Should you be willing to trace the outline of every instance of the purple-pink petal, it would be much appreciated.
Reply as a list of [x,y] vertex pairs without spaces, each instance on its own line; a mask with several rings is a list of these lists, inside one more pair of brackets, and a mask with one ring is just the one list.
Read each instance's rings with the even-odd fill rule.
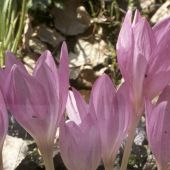
[[67,101],[66,107],[66,111],[68,115],[69,119],[77,123],[77,124],[81,123],[81,119],[82,121],[84,118],[88,113],[88,106],[84,100],[81,95],[76,89],[72,87],[72,91],[69,92],[69,95]]
[[160,167],[162,169],[167,169],[168,165],[169,167],[170,157],[170,123],[169,125],[170,119],[170,113],[169,115],[170,109],[170,86],[167,86],[160,95],[156,104],[154,106],[150,101],[146,101],[146,120],[147,132],[150,146],[153,153],[156,159],[159,168]]
[[66,166],[69,170],[80,170],[78,169],[85,170],[87,169],[92,170],[96,170],[98,165],[100,161],[100,152],[101,154],[100,148],[99,133],[97,128],[97,124],[93,123],[93,118],[88,113],[82,122],[78,126],[76,123],[72,121],[68,121],[61,126],[60,129],[60,145],[61,155],[64,162]]
[[167,35],[170,31],[170,17],[167,18],[159,22],[152,27],[154,28],[152,28],[156,38],[158,45],[159,43],[159,42],[163,40]]
[[3,145],[8,129],[8,115],[6,107],[3,96],[0,90],[0,152],[2,152],[2,149]]
[[60,105],[61,103],[59,112],[63,113],[65,109],[65,107],[67,100],[69,84],[69,69],[68,64],[69,66],[68,61],[68,52],[66,43],[64,42],[62,45],[61,49],[60,58],[59,73],[59,95]]
[[43,87],[35,78],[27,74],[17,66],[14,66],[13,70],[12,68],[12,73],[8,95],[7,94],[8,103],[10,110],[16,119],[33,137],[38,140],[42,140],[42,138],[47,138],[48,129],[50,120],[52,115],[49,115],[50,108],[49,107],[48,99]]
[[[99,128],[102,147],[102,158],[104,163],[106,167],[112,164],[123,139],[125,138],[128,128],[129,127],[125,127],[129,121],[129,117],[128,115],[129,109],[127,109],[125,102],[125,98],[123,98],[122,93],[125,92],[123,88],[119,89],[123,92],[118,92],[118,95],[115,88],[111,80],[108,76],[104,74],[99,78],[97,80],[93,86],[92,93],[92,97],[95,111]],[[124,108],[119,108],[122,107]]]
[[132,64],[133,56],[132,58],[133,54],[132,48],[133,50],[134,42],[132,30],[132,26],[131,19],[132,15],[131,11],[128,11],[126,15],[121,29],[119,34],[116,46],[117,51],[118,61],[119,67],[123,76],[127,81],[131,81],[132,79],[132,75],[128,73],[131,72],[132,72],[131,66]]

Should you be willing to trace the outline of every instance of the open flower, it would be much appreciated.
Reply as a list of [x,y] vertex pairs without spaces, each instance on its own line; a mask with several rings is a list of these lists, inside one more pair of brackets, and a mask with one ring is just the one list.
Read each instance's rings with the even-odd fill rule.
[[170,32],[170,19],[167,19],[157,24],[152,28],[150,26],[146,19],[143,19],[140,15],[140,13],[136,10],[134,18],[132,23],[132,12],[128,11],[125,17],[118,39],[117,43],[117,47],[118,63],[122,74],[124,79],[128,83],[130,88],[131,96],[132,103],[134,107],[134,114],[142,115],[144,108],[144,96],[148,96],[150,98],[154,97],[167,85],[170,80],[169,76],[170,70],[170,58],[169,60],[170,50],[169,46],[170,42],[170,37],[168,36]]
[[167,86],[163,91],[160,96],[156,104],[154,106],[148,99],[146,102],[146,122],[147,134],[149,142],[149,144],[154,155],[155,156],[158,167],[158,170],[168,170],[168,168],[170,168],[170,123],[170,86]]
[[78,91],[77,92],[74,88],[72,93],[71,91],[68,98],[67,107],[67,112],[70,119],[65,122],[64,121],[61,123],[60,132],[60,148],[61,156],[68,170],[96,170],[101,158],[101,151],[100,138],[97,124],[93,107],[93,103],[89,103],[89,106],[85,103]]
[[48,50],[42,54],[37,62],[33,72],[33,75],[29,75],[23,68],[17,65],[13,66],[10,73],[10,77],[8,85],[7,97],[7,102],[9,109],[16,119],[29,134],[33,137],[37,144],[42,154],[47,170],[51,170],[54,169],[52,159],[54,139],[56,134],[57,127],[59,126],[59,122],[64,111],[67,99],[69,78],[68,75],[68,56],[66,44],[64,43],[61,48],[60,63],[59,68],[57,69],[53,58],[50,52]]
[[124,83],[117,91],[114,86],[110,78],[105,74],[98,78],[93,87],[91,100],[93,101],[96,115],[99,128],[102,148],[102,157],[105,167],[106,170],[112,170],[113,168],[113,162],[117,154],[119,148],[124,138],[126,137],[128,128],[129,118],[130,113],[131,109],[131,105],[128,105],[127,87],[126,87]]
[[170,33],[170,19],[165,20],[160,23],[156,24],[152,29],[147,21],[147,20],[142,18],[138,10],[136,10],[135,15],[132,22],[132,12],[128,11],[126,15],[118,38],[117,45],[117,54],[119,67],[127,85],[129,88],[128,92],[130,97],[131,104],[133,108],[130,125],[127,142],[125,148],[123,159],[121,167],[121,170],[125,170],[128,162],[128,158],[130,153],[130,149],[132,145],[134,136],[135,134],[135,130],[142,115],[144,110],[144,98],[146,97],[152,99],[162,91],[165,86],[169,83],[170,79],[170,50],[169,46],[170,42],[170,36],[168,36]]

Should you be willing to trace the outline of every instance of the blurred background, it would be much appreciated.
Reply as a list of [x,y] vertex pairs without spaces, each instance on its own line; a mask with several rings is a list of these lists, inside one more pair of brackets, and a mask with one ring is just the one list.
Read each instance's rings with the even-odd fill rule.
[[[143,16],[147,18],[151,25],[153,25],[166,17],[170,16],[170,0],[0,0],[0,65],[4,68],[4,56],[6,50],[13,51],[17,56],[25,65],[31,74],[39,55],[47,49],[51,51],[58,65],[60,49],[63,40],[67,43],[69,52],[70,84],[80,91],[87,101],[90,93],[91,88],[96,78],[104,73],[108,74],[112,78],[116,85],[120,84],[121,80],[121,75],[117,65],[116,53],[115,49],[116,43],[123,19],[128,9],[134,10],[138,9]],[[29,169],[33,170],[44,169],[41,158],[34,142],[28,134],[11,118],[10,120],[9,135],[5,144],[4,154],[6,154],[5,161],[5,170],[25,170]],[[131,156],[129,162],[129,170],[156,170],[154,159],[147,145],[144,120],[142,120],[137,130],[137,135]],[[57,170],[61,170],[65,169],[60,157],[57,146],[56,147],[55,165]],[[119,169],[122,154],[123,144],[115,163],[115,169]],[[103,170],[102,163],[99,169]]]

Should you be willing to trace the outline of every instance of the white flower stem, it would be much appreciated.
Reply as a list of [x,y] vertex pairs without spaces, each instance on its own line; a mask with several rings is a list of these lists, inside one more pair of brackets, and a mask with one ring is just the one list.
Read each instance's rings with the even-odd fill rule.
[[53,160],[53,155],[48,153],[42,155],[44,162],[46,170],[55,170]]
[[39,148],[44,162],[45,168],[47,170],[55,170],[54,166],[53,157],[53,153],[52,146],[45,145],[41,145],[41,148],[39,144]]
[[105,166],[105,170],[113,170],[113,168],[112,164]]
[[137,126],[140,119],[141,118],[137,118],[136,120],[132,122],[133,124],[130,128],[129,132],[128,133],[127,141],[126,142],[123,156],[120,170],[126,170],[127,168],[129,158],[131,151],[131,150],[133,143],[135,135],[136,129]]

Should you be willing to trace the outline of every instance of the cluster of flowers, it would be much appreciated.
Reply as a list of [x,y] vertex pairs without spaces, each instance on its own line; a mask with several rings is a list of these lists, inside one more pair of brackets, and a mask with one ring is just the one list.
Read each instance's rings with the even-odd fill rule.
[[[127,137],[127,144],[125,148],[121,170],[125,170],[127,165],[128,156],[130,152],[131,144],[133,141],[134,131],[145,109],[147,133],[150,147],[156,159],[159,170],[168,170],[170,159],[170,87],[168,84],[170,80],[170,18],[156,24],[152,29],[147,21],[141,17],[139,12],[136,11],[132,22],[132,14],[129,10],[126,15],[118,38],[117,49],[118,62],[124,81],[119,88],[116,88],[109,77],[105,74],[98,78],[93,86],[88,105],[83,99],[78,91],[73,88],[69,91],[69,81],[68,54],[66,45],[64,42],[61,49],[59,68],[56,67],[52,54],[48,51],[44,52],[40,57],[37,62],[32,75],[29,74],[22,63],[10,52],[6,52],[6,62],[5,69],[0,70],[0,154],[0,169],[3,170],[2,159],[2,149],[8,126],[7,109],[11,112],[20,125],[33,137],[39,148],[43,158],[47,170],[54,170],[53,161],[53,149],[57,128],[60,129],[59,141],[61,156],[66,166],[70,170],[95,170],[102,159],[106,170],[112,170],[113,161],[123,140]],[[158,101],[153,102],[154,97],[159,95]],[[67,117],[64,113],[66,109]]]

